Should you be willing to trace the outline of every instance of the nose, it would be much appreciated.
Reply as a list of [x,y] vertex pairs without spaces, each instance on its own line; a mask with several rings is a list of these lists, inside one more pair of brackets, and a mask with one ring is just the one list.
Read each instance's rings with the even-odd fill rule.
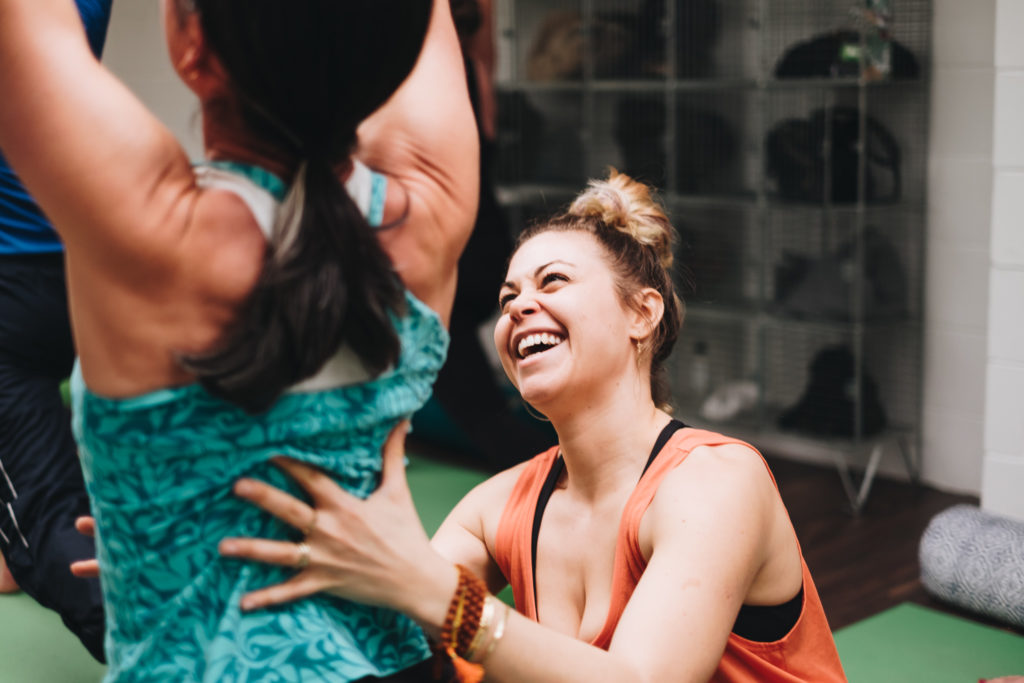
[[515,321],[520,321],[526,316],[536,313],[538,309],[537,303],[533,297],[529,292],[522,292],[509,304],[509,313],[511,318]]

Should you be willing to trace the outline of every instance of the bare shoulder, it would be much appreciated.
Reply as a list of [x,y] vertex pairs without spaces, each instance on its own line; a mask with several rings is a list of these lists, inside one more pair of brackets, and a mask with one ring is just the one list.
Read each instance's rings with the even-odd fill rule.
[[693,449],[682,463],[667,475],[660,489],[680,487],[727,488],[738,486],[760,490],[774,491],[774,485],[768,469],[761,455],[751,447],[739,443],[708,446],[700,446]]
[[498,523],[510,496],[524,470],[529,462],[512,467],[492,476],[475,487],[463,498],[453,511],[453,515],[459,513],[460,517],[471,515],[480,521],[482,526],[495,532]]
[[650,517],[655,529],[660,528],[658,521],[672,523],[684,519],[692,522],[699,520],[713,526],[734,523],[757,523],[768,516],[777,497],[777,491],[767,467],[761,456],[752,448],[739,444],[696,447],[680,465],[667,474],[658,489],[645,521]]
[[525,463],[494,475],[475,487],[457,504],[432,538],[432,545],[440,554],[451,561],[469,567],[486,580],[491,591],[500,590],[505,584],[505,579],[495,561],[496,552],[496,537],[502,514],[513,490],[526,465]]
[[492,549],[503,512],[516,485],[528,462],[515,466],[492,476],[471,489],[459,502],[445,520],[438,532],[440,534],[454,527],[461,527],[486,543]]
[[262,270],[267,241],[249,206],[233,192],[217,189],[200,190],[192,200],[182,202],[187,206],[192,203],[190,215],[186,217],[180,241],[184,254],[183,263],[194,262],[190,257],[202,256],[197,263],[203,264],[201,270],[195,273],[207,295],[218,301],[233,306],[243,301],[251,292]]

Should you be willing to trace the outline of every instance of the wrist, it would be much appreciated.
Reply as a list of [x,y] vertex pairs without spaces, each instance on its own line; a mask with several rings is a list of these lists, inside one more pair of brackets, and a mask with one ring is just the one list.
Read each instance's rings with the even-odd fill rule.
[[399,606],[400,610],[416,621],[428,636],[436,640],[442,630],[450,605],[459,583],[459,573],[456,566],[438,556],[424,567],[417,585],[409,585],[408,598],[404,606]]
[[485,582],[464,566],[457,565],[457,586],[448,604],[447,612],[439,634],[434,638],[438,648],[447,652],[450,656],[469,662],[479,663],[488,657],[503,635],[508,616],[507,606],[489,593]]

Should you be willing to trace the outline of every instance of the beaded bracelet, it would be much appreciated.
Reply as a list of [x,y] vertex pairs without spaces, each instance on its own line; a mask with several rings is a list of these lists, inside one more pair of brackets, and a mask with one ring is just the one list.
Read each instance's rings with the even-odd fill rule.
[[489,594],[485,583],[464,566],[457,565],[459,575],[457,587],[450,604],[441,632],[441,644],[453,655],[465,658],[480,630],[484,607]]
[[485,600],[478,628],[471,642],[463,657],[469,661],[475,661],[475,656],[481,646],[490,635],[491,631],[490,627],[496,610],[494,601],[489,595]]

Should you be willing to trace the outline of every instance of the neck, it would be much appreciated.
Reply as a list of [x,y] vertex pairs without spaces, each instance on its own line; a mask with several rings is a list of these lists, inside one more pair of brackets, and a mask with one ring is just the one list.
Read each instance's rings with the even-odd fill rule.
[[265,143],[249,133],[244,122],[231,107],[215,104],[203,104],[203,134],[206,157],[211,160],[220,161],[232,161],[261,167],[288,182],[292,179],[296,165],[295,159],[272,145]]
[[671,417],[656,407],[650,396],[649,386],[621,383],[604,399],[551,417],[566,465],[567,489],[583,499],[594,501],[604,498],[623,488],[632,489],[638,481],[655,440]]

